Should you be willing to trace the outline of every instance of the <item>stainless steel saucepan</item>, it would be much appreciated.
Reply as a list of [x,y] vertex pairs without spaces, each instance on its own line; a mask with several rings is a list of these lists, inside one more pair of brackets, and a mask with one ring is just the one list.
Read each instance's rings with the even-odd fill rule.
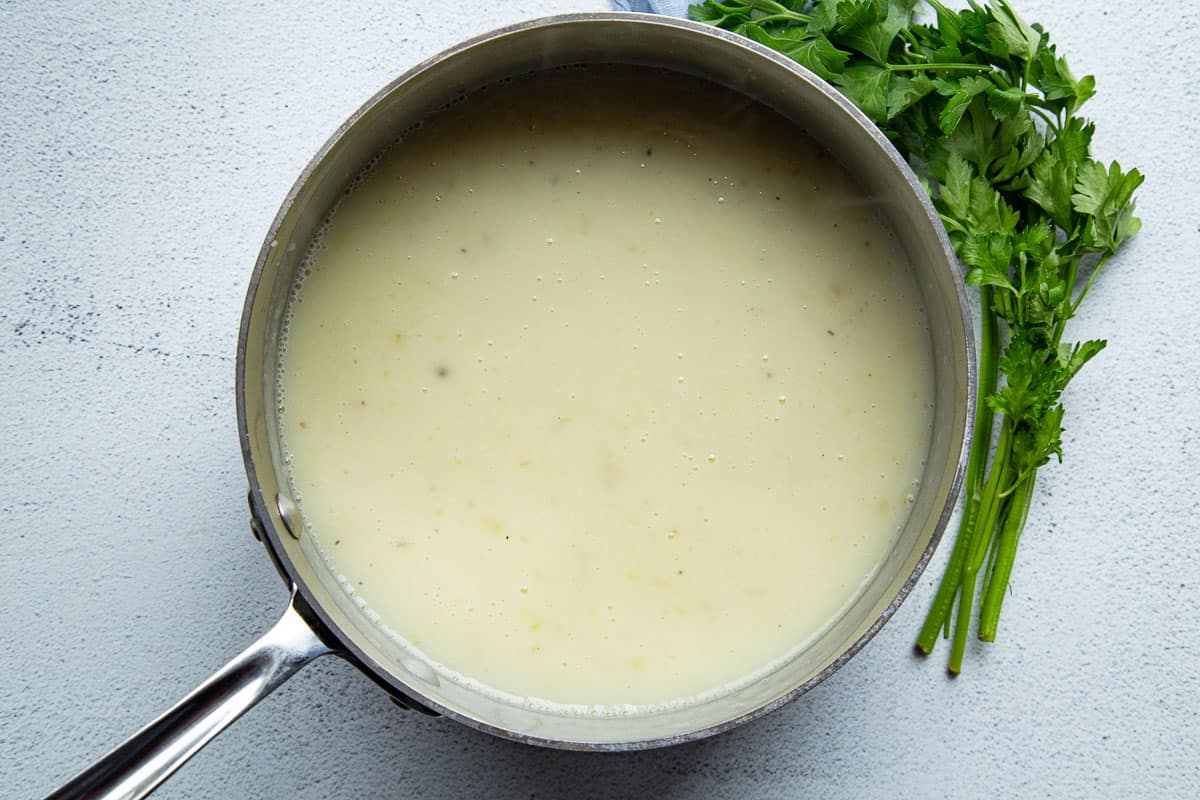
[[[752,720],[792,700],[835,671],[862,647],[894,613],[921,573],[951,514],[964,467],[973,410],[974,357],[964,291],[947,238],[916,177],[873,124],[827,84],[791,60],[743,38],[695,23],[648,15],[607,13],[560,16],[515,25],[468,41],[417,66],[380,91],[337,130],[300,175],[271,226],[250,279],[237,352],[237,398],[240,439],[248,476],[251,527],[291,590],[291,603],[276,626],[173,708],[51,796],[58,798],[133,798],[145,796],[218,733],[311,659],[331,652],[351,662],[407,708],[445,717],[489,733],[526,743],[574,750],[615,751],[659,747],[706,737]],[[636,716],[586,717],[536,711],[483,694],[445,678],[386,639],[344,593],[308,541],[284,476],[276,423],[275,381],[281,320],[290,288],[309,241],[338,197],[369,160],[420,119],[477,87],[500,79],[569,64],[640,64],[701,77],[755,98],[789,118],[827,149],[879,204],[914,267],[927,311],[936,363],[933,434],[919,491],[898,541],[866,591],[805,651],[756,682],[706,703]]]

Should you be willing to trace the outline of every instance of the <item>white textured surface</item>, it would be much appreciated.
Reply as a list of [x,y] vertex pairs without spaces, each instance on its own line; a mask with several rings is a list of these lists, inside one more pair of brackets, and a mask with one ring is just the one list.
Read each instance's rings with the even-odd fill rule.
[[[0,500],[0,796],[40,796],[167,706],[271,624],[286,593],[248,529],[233,399],[233,359],[242,292],[261,237],[295,175],[338,122],[398,72],[446,45],[497,25],[554,11],[599,9],[593,0],[553,0],[440,6],[400,0],[386,4],[0,3]],[[1078,73],[1095,72],[1101,93],[1088,107],[1099,123],[1096,152],[1147,172],[1139,206],[1146,228],[1100,281],[1072,329],[1077,337],[1106,336],[1110,348],[1081,374],[1068,393],[1067,464],[1044,469],[997,645],[971,648],[966,676],[947,681],[942,658],[917,660],[909,649],[948,547],[891,624],[840,673],[799,701],[758,723],[706,742],[665,751],[611,757],[541,751],[499,741],[449,722],[399,713],[377,687],[335,659],[311,666],[223,735],[165,786],[161,798],[783,796],[1200,796],[1200,627],[1195,609],[1200,583],[1200,507],[1194,486],[1200,452],[1195,305],[1200,228],[1200,97],[1193,81],[1200,34],[1198,3],[1124,4],[1101,12],[1093,3],[1022,0],[1017,6],[1049,27]]]

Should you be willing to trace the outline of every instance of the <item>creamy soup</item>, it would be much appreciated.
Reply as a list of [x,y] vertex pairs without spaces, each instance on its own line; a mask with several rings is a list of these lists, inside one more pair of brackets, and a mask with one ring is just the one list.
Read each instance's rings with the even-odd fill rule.
[[433,117],[385,154],[353,185],[312,247],[288,310],[279,383],[280,433],[306,533],[347,592],[409,650],[429,660],[442,675],[511,696],[602,711],[690,702],[733,687],[799,651],[854,598],[890,549],[907,517],[929,443],[933,361],[922,302],[903,252],[871,203],[822,150],[773,112],[705,83],[649,71],[573,69],[496,85]]

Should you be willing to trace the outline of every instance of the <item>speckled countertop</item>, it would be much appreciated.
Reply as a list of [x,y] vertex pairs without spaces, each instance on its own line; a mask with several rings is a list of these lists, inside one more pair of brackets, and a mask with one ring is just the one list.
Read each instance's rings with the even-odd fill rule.
[[[592,0],[539,0],[435,6],[404,1],[386,3],[0,3],[0,525],[0,797],[39,797],[157,714],[274,622],[286,593],[248,529],[233,397],[235,338],[244,290],[262,235],[294,178],[323,140],[360,102],[405,68],[466,36],[526,17],[603,7]],[[449,722],[400,713],[377,687],[336,658],[316,662],[220,737],[159,791],[162,798],[474,797],[671,797],[1200,796],[1200,530],[1195,476],[1200,466],[1200,334],[1195,319],[1200,243],[1200,101],[1193,66],[1200,49],[1200,3],[1118,5],[1020,0],[1019,9],[1050,28],[1077,72],[1095,72],[1101,94],[1087,108],[1100,123],[1095,152],[1147,172],[1139,209],[1146,228],[1098,282],[1073,330],[1076,337],[1107,336],[1110,348],[1078,377],[1067,394],[1066,465],[1044,469],[997,645],[971,648],[966,676],[950,682],[937,660],[915,659],[909,648],[949,548],[944,549],[899,614],[849,666],[801,700],[757,723],[696,745],[632,755],[589,755],[536,750],[501,741]]]

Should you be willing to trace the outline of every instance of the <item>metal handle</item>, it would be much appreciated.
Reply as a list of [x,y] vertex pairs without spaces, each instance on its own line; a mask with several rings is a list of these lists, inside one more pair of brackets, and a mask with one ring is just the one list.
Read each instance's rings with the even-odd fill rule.
[[268,632],[180,702],[65,785],[48,796],[46,800],[134,800],[146,796],[219,733],[312,659],[332,651],[296,610],[296,593],[293,587],[292,600],[279,622]]

